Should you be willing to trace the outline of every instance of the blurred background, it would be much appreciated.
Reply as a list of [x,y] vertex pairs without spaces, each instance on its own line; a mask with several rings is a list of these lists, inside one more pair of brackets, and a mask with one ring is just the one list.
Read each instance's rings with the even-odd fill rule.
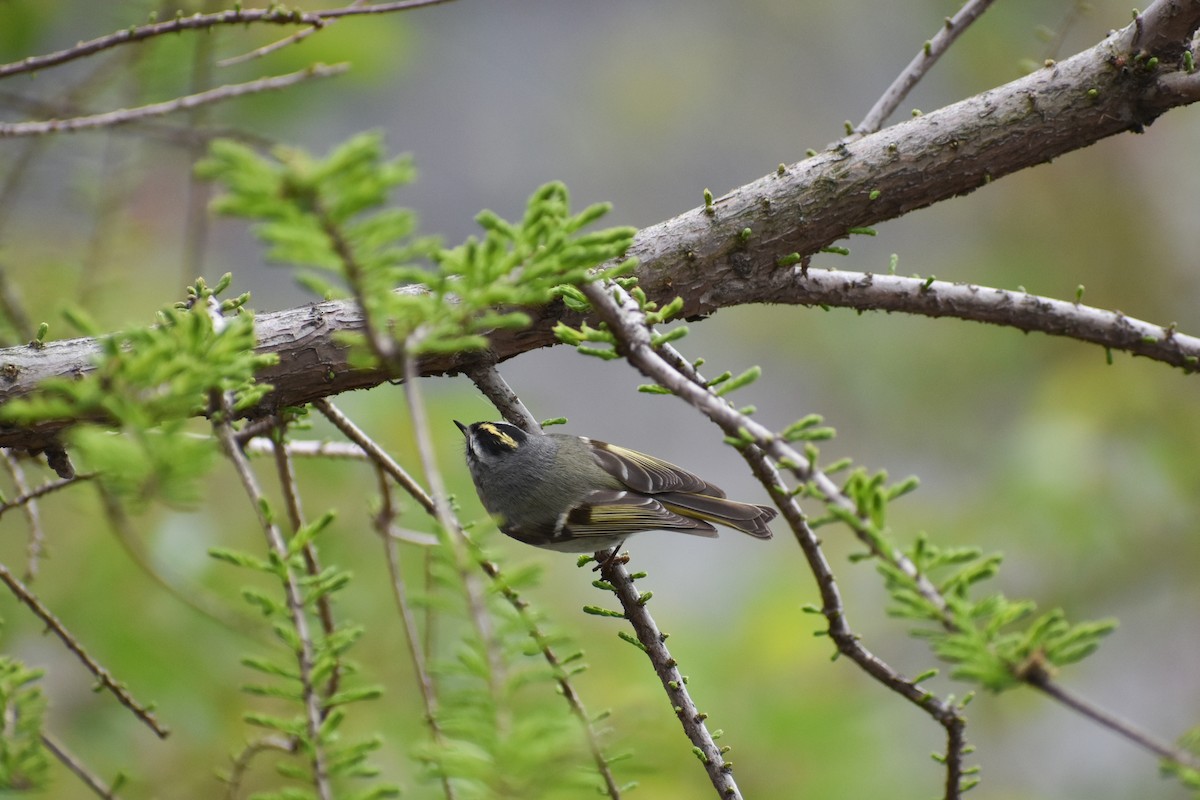
[[[79,335],[60,317],[65,307],[83,309],[105,329],[145,324],[201,273],[212,283],[226,270],[260,313],[311,301],[287,269],[269,264],[242,220],[215,220],[189,245],[189,214],[208,198],[188,177],[197,147],[181,134],[190,124],[221,127],[322,152],[359,130],[382,130],[392,151],[414,153],[421,177],[395,200],[420,212],[423,231],[456,243],[478,231],[471,218],[484,207],[512,219],[541,182],[564,180],[576,206],[611,201],[607,224],[651,225],[701,204],[705,187],[719,195],[825,146],[860,118],[958,2],[782,1],[561,3],[550,0],[459,1],[407,14],[346,19],[300,45],[236,67],[203,66],[285,36],[287,29],[231,29],[164,39],[0,84],[0,119],[33,119],[48,102],[58,116],[152,102],[211,85],[351,60],[350,74],[135,128],[0,143],[0,266],[34,323],[50,322],[50,339]],[[1168,740],[1200,722],[1198,617],[1200,389],[1195,377],[1085,344],[963,322],[790,307],[741,307],[694,325],[679,347],[713,374],[760,364],[765,377],[738,396],[771,428],[819,412],[840,434],[821,451],[897,477],[919,475],[922,489],[893,506],[891,524],[902,543],[924,530],[937,543],[976,543],[1007,556],[993,590],[1065,610],[1071,620],[1117,617],[1122,624],[1093,658],[1062,673],[1064,684]],[[942,729],[842,660],[800,607],[818,598],[799,551],[780,526],[769,544],[728,533],[713,541],[644,534],[629,546],[698,703],[725,735],[746,797],[926,797],[940,794]],[[1200,231],[1194,203],[1200,111],[1173,110],[1140,135],[1123,135],[877,228],[878,237],[853,239],[849,257],[821,256],[812,266],[882,272],[896,253],[900,271],[1069,298],[1084,284],[1086,303],[1200,333]],[[162,591],[100,520],[93,491],[79,486],[43,505],[49,557],[34,588],[139,697],[153,698],[175,734],[161,744],[117,706],[8,595],[0,597],[3,649],[47,670],[51,728],[101,774],[131,773],[127,797],[211,797],[221,789],[212,774],[243,734],[240,655],[248,645]],[[584,646],[591,668],[578,683],[591,709],[613,708],[614,746],[637,754],[616,769],[645,798],[696,798],[712,793],[641,654],[617,639],[618,623],[581,614],[582,605],[608,602],[571,558],[496,539],[491,546],[505,564],[540,563],[545,580],[529,599]],[[1152,757],[1029,690],[973,701],[967,731],[982,769],[981,799],[1187,797],[1159,775]],[[717,429],[673,399],[639,394],[634,370],[555,347],[508,361],[501,370],[538,418],[568,416],[567,431],[637,447],[692,468],[742,500],[766,500]],[[367,678],[390,689],[361,724],[390,740],[378,763],[417,798],[437,794],[417,780],[404,737],[420,736],[420,712],[369,517],[376,501],[371,473],[359,464],[301,464],[308,513],[340,512],[323,552],[358,576],[339,606],[371,631],[355,653]],[[1130,19],[1126,3],[1007,0],[983,16],[911,95],[902,110],[939,108],[1090,46]],[[205,503],[190,509],[149,508],[131,520],[138,544],[166,581],[216,595],[235,608],[244,577],[205,555],[211,546],[260,547],[261,536],[231,475],[218,470]],[[11,1],[0,4],[0,61],[14,61],[145,21],[150,2]],[[873,651],[908,675],[935,665],[924,645],[883,614],[884,596],[873,567],[846,560],[858,549],[844,530],[823,531],[853,625]],[[461,461],[461,438],[451,422],[497,416],[462,377],[425,380],[445,475],[469,519],[483,516]],[[336,401],[412,470],[418,465],[400,389],[388,385]],[[24,563],[23,521],[11,513],[0,524],[3,563]],[[92,796],[64,773],[48,797]],[[961,695],[968,687],[940,677],[934,687]]]

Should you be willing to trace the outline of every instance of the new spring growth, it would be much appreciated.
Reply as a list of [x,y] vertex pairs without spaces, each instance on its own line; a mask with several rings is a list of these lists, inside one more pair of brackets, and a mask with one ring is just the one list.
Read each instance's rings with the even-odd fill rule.
[[831,427],[821,427],[824,418],[818,414],[810,414],[791,424],[780,434],[786,442],[805,441],[817,441],[833,439],[837,432]]
[[40,350],[44,348],[44,343],[49,327],[48,323],[42,321],[39,325],[34,339],[29,344],[32,348]]
[[748,385],[757,380],[761,376],[762,368],[756,365],[749,368],[742,373],[723,382],[716,390],[717,396],[723,396],[733,391]]
[[715,210],[713,204],[713,195],[710,189],[705,188],[703,193],[704,201],[704,207],[705,213],[711,215],[715,213]]

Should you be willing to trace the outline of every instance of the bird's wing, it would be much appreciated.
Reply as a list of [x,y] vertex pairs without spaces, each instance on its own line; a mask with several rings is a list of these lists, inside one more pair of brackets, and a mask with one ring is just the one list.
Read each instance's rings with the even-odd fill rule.
[[566,516],[565,527],[574,536],[609,536],[630,534],[642,531],[670,529],[710,537],[717,536],[715,528],[706,521],[681,515],[669,510],[652,497],[619,490],[597,490],[592,492],[578,505],[570,510]]
[[684,492],[704,494],[713,497],[724,498],[725,492],[691,473],[673,464],[637,451],[593,439],[587,439],[593,456],[597,463],[626,486],[638,492],[653,494],[663,492]]

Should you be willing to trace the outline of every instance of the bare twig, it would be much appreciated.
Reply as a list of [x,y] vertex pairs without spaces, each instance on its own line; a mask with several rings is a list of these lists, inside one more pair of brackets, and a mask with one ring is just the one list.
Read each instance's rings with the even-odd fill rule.
[[9,474],[18,495],[13,499],[0,502],[0,516],[10,509],[19,508],[23,510],[29,530],[27,550],[27,561],[23,577],[26,582],[31,582],[36,578],[44,548],[45,537],[40,515],[37,499],[52,492],[79,481],[89,479],[91,475],[81,476],[77,475],[44,484],[32,490],[28,488],[23,469],[14,454],[4,450],[0,458]]
[[328,400],[323,399],[314,402],[313,406],[364,452],[381,468],[385,471],[429,514],[436,517],[436,506],[433,498],[394,459]]
[[[435,517],[447,535],[453,562],[463,584],[469,614],[482,643],[488,663],[488,678],[489,688],[498,712],[503,710],[503,688],[506,669],[482,587],[475,572],[469,569],[469,557],[466,533],[458,523],[451,508],[436,461],[425,408],[417,384],[416,368],[411,353],[415,339],[405,342],[403,363],[404,379],[403,386],[408,405],[413,433],[433,502]],[[508,723],[500,716],[496,722],[503,729]]]
[[232,84],[154,104],[62,120],[14,123],[0,123],[0,138],[46,135],[52,133],[66,133],[110,127],[184,110],[194,109],[204,105],[224,101],[244,95],[283,89],[311,79],[331,77],[344,73],[348,68],[346,64],[329,66],[317,64],[296,72],[255,80],[239,84]]
[[43,729],[41,736],[42,743],[53,756],[88,787],[97,796],[106,800],[118,800],[118,796],[112,788],[96,775],[78,758],[68,750],[65,745]]
[[621,790],[612,772],[609,760],[605,755],[592,719],[570,679],[570,673],[553,648],[548,637],[530,612],[529,605],[506,580],[498,565],[487,559],[476,549],[476,559],[502,596],[510,603],[524,624],[528,632],[549,665],[560,690],[570,709],[582,727],[590,753],[604,784],[604,790],[612,800],[620,800]]
[[624,558],[599,557],[601,566],[600,573],[619,600],[629,623],[653,666],[669,698],[676,715],[703,764],[710,781],[721,798],[741,798],[742,795],[732,774],[732,766],[723,759],[726,748],[719,747],[705,724],[706,715],[700,712],[691,696],[684,678],[665,644],[666,637],[660,630],[646,608],[647,597],[638,591],[631,576],[625,568]]
[[95,477],[94,473],[78,474],[70,479],[61,479],[49,482],[7,501],[0,503],[0,515],[12,509],[26,505],[41,497],[79,482],[90,480]]
[[170,731],[160,723],[153,712],[146,706],[136,701],[120,683],[84,649],[82,644],[68,631],[60,620],[4,565],[0,563],[0,580],[18,600],[29,608],[84,666],[94,676],[101,687],[112,693],[121,704],[127,708],[159,737],[165,739]]
[[312,203],[312,211],[329,241],[334,253],[341,263],[344,276],[352,294],[352,300],[363,311],[363,332],[369,349],[382,367],[391,372],[399,372],[400,364],[397,344],[391,337],[386,335],[368,307],[364,267],[359,261],[341,226],[327,212],[315,199]]
[[[290,440],[283,445],[290,458],[306,458],[368,460],[369,456],[361,447],[352,443],[311,440]],[[248,456],[274,455],[277,445],[273,440],[259,437],[249,441],[243,448]]]
[[172,20],[131,27],[52,53],[28,58],[0,66],[0,79],[18,74],[38,71],[92,55],[110,48],[141,41],[158,36],[190,30],[205,30],[220,26],[236,25],[241,26],[252,23],[321,26],[324,21],[347,16],[391,13],[444,3],[450,0],[405,0],[401,2],[381,3],[364,7],[351,7],[309,12],[294,11],[281,6],[273,6],[268,9],[237,9],[202,15],[179,16]]
[[[429,671],[426,652],[423,648],[416,622],[408,597],[407,588],[400,568],[399,548],[391,530],[396,515],[388,474],[378,465],[376,470],[379,481],[382,503],[380,512],[373,520],[376,531],[380,534],[391,580],[393,597],[402,620],[408,652],[417,680],[425,712],[425,716],[433,740],[439,747],[444,746],[445,741],[438,717],[438,701],[434,683]],[[449,800],[455,800],[456,795],[448,773],[439,769],[439,776],[445,798]]]
[[926,42],[921,50],[897,77],[854,130],[854,136],[860,136],[877,131],[896,109],[912,89],[965,30],[986,11],[995,0],[968,0],[953,17],[947,18],[934,36]]
[[294,739],[287,739],[281,736],[266,736],[247,745],[235,758],[229,775],[223,779],[226,784],[225,800],[237,800],[243,777],[248,770],[251,763],[256,756],[264,752],[276,751],[293,755],[296,751],[296,744]]
[[[189,148],[195,145],[206,145],[216,138],[230,138],[257,148],[267,149],[276,144],[276,140],[262,134],[225,126],[215,125],[197,129],[160,120],[148,119],[111,129],[116,133],[141,137],[165,143],[172,146]],[[0,103],[39,118],[58,118],[84,116],[91,112],[74,101],[48,101],[11,92],[0,91]],[[35,138],[28,140],[27,145],[34,145],[47,140]],[[24,162],[22,152],[11,162]],[[7,180],[4,188],[0,186],[0,203],[7,187]],[[0,226],[5,220],[0,216]]]
[[1200,770],[1200,757],[1181,748],[1165,744],[1132,723],[1085,700],[1053,680],[1044,668],[1030,669],[1021,676],[1026,683],[1073,710],[1160,758],[1171,761],[1194,770]]
[[[226,58],[217,62],[217,66],[222,67],[232,66],[259,58],[286,47],[300,42],[319,31],[335,23],[337,19],[331,19],[322,26],[317,25],[297,31],[289,36],[237,56]],[[364,5],[365,0],[353,0],[347,8],[357,8]]]
[[307,734],[312,747],[308,754],[312,764],[314,787],[320,800],[331,800],[333,796],[324,750],[321,744],[321,724],[325,714],[313,678],[315,654],[300,582],[289,565],[287,542],[281,530],[267,515],[264,495],[245,455],[236,443],[232,429],[228,422],[228,402],[223,399],[217,404],[222,407],[222,419],[215,424],[215,431],[225,453],[230,460],[254,509],[269,546],[283,566],[285,595],[298,645],[296,653],[299,680],[302,688],[302,700],[305,707]]
[[[301,504],[300,494],[292,461],[286,447],[278,447],[274,447],[274,460],[291,527],[294,535],[306,524]],[[322,592],[316,599],[316,608],[323,634],[327,639],[335,634],[336,628],[330,595]],[[308,576],[314,578],[321,573],[320,560],[314,543],[310,540],[305,543],[302,552]],[[338,658],[330,668],[330,673],[323,692],[326,702],[335,695],[339,687],[342,671],[342,662]],[[286,424],[280,421],[276,431],[278,443],[286,439]],[[323,720],[327,714],[328,709],[322,704],[321,714]]]
[[780,270],[768,286],[753,290],[754,300],[828,306],[907,313],[931,317],[950,317],[1066,337],[1141,356],[1191,371],[1200,370],[1200,337],[1179,333],[1173,325],[1164,326],[1130,317],[1119,311],[1112,311],[1040,295],[970,284],[892,275],[837,270],[797,269]]

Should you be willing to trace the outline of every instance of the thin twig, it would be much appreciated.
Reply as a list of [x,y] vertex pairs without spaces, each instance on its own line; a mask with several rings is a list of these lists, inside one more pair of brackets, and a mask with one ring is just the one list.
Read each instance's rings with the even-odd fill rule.
[[82,644],[68,631],[60,620],[4,565],[0,563],[0,580],[18,600],[29,608],[84,666],[96,679],[100,686],[112,693],[120,703],[128,709],[161,739],[165,739],[170,731],[160,723],[153,712],[146,706],[136,701],[120,683],[84,649]]
[[[228,67],[260,58],[283,48],[300,42],[319,31],[324,29],[335,23],[337,19],[331,19],[323,26],[315,26],[297,31],[289,36],[237,56],[226,58],[217,62],[218,67]],[[354,0],[347,7],[356,8],[364,5],[365,0]]]
[[331,217],[319,202],[313,200],[311,212],[315,217],[341,264],[345,279],[351,291],[353,302],[363,311],[363,334],[369,349],[380,365],[390,372],[399,370],[396,342],[384,333],[367,303],[368,291],[364,284],[366,271],[357,256],[341,225]]
[[371,460],[384,469],[428,514],[437,517],[435,501],[391,456],[326,398],[313,402],[314,407],[319,411],[336,427],[367,454]]
[[225,453],[230,460],[254,509],[269,546],[282,565],[286,600],[298,644],[296,652],[299,679],[302,689],[302,700],[305,708],[307,733],[311,746],[309,753],[313,770],[314,787],[320,800],[331,800],[333,796],[324,749],[321,742],[321,725],[325,713],[312,679],[315,662],[314,645],[304,604],[304,593],[300,586],[300,580],[293,572],[289,564],[287,543],[281,530],[267,515],[265,498],[246,456],[237,445],[232,429],[228,422],[229,403],[223,397],[220,402],[222,419],[215,424],[215,431]]
[[98,776],[91,772],[83,762],[69,751],[65,746],[49,733],[43,730],[41,734],[42,743],[51,754],[71,772],[77,776],[93,793],[106,800],[118,800],[118,794]]
[[467,536],[453,514],[436,460],[424,404],[418,387],[415,363],[412,353],[417,343],[415,337],[405,342],[403,348],[404,393],[408,403],[411,423],[423,469],[433,501],[435,517],[447,535],[453,561],[464,588],[469,615],[480,638],[487,659],[489,689],[498,712],[497,725],[502,730],[508,726],[503,711],[503,688],[506,669],[482,587],[475,572],[469,569],[470,561],[466,542]]
[[1173,324],[1165,326],[1130,317],[1124,313],[1020,291],[917,277],[835,270],[791,268],[772,278],[770,287],[755,291],[756,299],[764,301],[907,313],[935,318],[950,317],[1070,338],[1141,356],[1191,371],[1200,370],[1200,337],[1179,332]]
[[224,780],[226,784],[225,800],[237,800],[242,779],[254,758],[261,753],[269,751],[277,751],[293,755],[296,751],[296,744],[294,739],[289,739],[279,736],[266,736],[248,744],[235,758],[229,775]]
[[1165,744],[1132,723],[1117,716],[1076,695],[1066,688],[1052,680],[1048,672],[1043,668],[1029,670],[1021,676],[1026,683],[1105,728],[1132,742],[1160,758],[1171,761],[1194,770],[1200,770],[1200,757],[1183,749]]
[[252,23],[320,26],[324,21],[346,16],[391,13],[444,3],[450,0],[405,0],[401,2],[384,3],[358,8],[345,8],[308,12],[293,11],[282,6],[274,6],[268,9],[237,9],[202,15],[179,16],[172,20],[131,27],[78,44],[70,48],[39,56],[32,56],[17,62],[0,65],[0,79],[17,74],[39,71],[85,57],[107,49],[156,37],[188,30],[204,30],[223,25],[244,25]]
[[[282,445],[290,458],[305,458],[369,460],[368,454],[358,445],[351,443],[314,440],[291,440]],[[259,437],[247,442],[242,449],[249,456],[273,456],[277,448],[276,443],[270,439]]]
[[195,108],[245,95],[283,89],[311,79],[336,76],[347,71],[347,64],[329,66],[317,64],[293,73],[224,86],[158,103],[62,120],[14,123],[0,123],[0,138],[46,135],[52,133],[68,133],[110,127]]
[[620,800],[621,791],[612,772],[609,760],[604,753],[594,723],[570,679],[570,673],[553,648],[549,639],[529,609],[529,605],[506,580],[498,565],[487,559],[475,548],[477,561],[492,580],[495,587],[514,609],[550,667],[556,682],[571,711],[581,725],[591,756],[604,783],[604,790],[612,800]]
[[[440,748],[444,746],[445,740],[438,718],[438,703],[435,686],[428,668],[427,655],[423,649],[415,618],[409,600],[406,586],[399,564],[399,548],[391,530],[396,514],[388,474],[377,465],[376,472],[378,477],[382,501],[380,512],[373,520],[374,527],[381,537],[390,576],[393,596],[402,620],[408,653],[416,676],[425,712],[426,721],[435,744]],[[445,798],[455,800],[456,795],[449,774],[443,770],[438,771]]]
[[[274,447],[274,460],[291,527],[294,535],[300,531],[306,523],[301,505],[299,489],[291,457],[286,447]],[[327,640],[336,633],[336,624],[333,615],[331,596],[327,593],[321,593],[317,598],[316,607],[323,634]],[[321,571],[320,561],[314,542],[307,541],[302,550],[306,570],[309,577],[317,577]],[[330,669],[330,674],[323,692],[326,701],[335,695],[338,689],[342,672],[342,662],[337,658]],[[286,439],[286,425],[281,422],[276,430],[278,443]],[[321,714],[323,719],[328,713],[328,709],[322,704]]]
[[95,477],[95,473],[86,473],[77,475],[68,479],[61,479],[49,482],[7,501],[0,503],[0,516],[9,510],[26,505],[46,495],[82,481],[88,481]]
[[17,498],[0,503],[0,516],[12,508],[23,508],[29,530],[27,550],[27,561],[23,577],[26,582],[31,582],[36,578],[44,548],[45,535],[41,520],[37,499],[81,480],[91,479],[92,475],[77,475],[44,484],[32,490],[28,488],[23,469],[11,451],[4,450],[1,457],[18,493]]
[[908,94],[950,46],[974,21],[980,17],[995,0],[968,0],[953,17],[947,18],[937,32],[897,77],[854,130],[855,137],[877,132]]
[[706,715],[700,712],[691,696],[684,678],[665,644],[666,637],[660,630],[646,608],[646,597],[638,591],[624,564],[625,557],[602,557],[597,553],[601,565],[600,573],[620,601],[626,618],[651,662],[669,698],[676,715],[703,764],[710,781],[721,798],[742,798],[741,793],[732,774],[732,766],[723,759],[726,748],[719,747],[705,724]]

